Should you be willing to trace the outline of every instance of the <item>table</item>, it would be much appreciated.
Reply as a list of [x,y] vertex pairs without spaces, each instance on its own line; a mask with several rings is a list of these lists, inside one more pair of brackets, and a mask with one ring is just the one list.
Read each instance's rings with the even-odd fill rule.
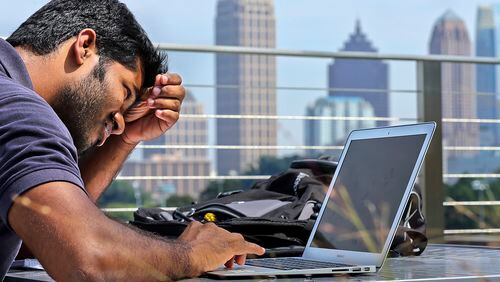
[[[315,277],[311,278],[265,279],[259,279],[256,281],[271,281],[275,280],[290,281],[363,281],[386,280],[412,281],[431,280],[476,281],[482,279],[491,281],[496,280],[500,280],[500,248],[484,247],[460,245],[434,245],[430,244],[421,256],[417,257],[407,257],[391,258],[387,259],[380,272],[376,274],[366,274],[354,276]],[[43,271],[10,271],[6,277],[5,282],[16,281],[54,281]],[[212,279],[204,278],[185,279],[184,282],[207,281],[213,281]],[[239,279],[240,282],[249,281],[253,281]]]

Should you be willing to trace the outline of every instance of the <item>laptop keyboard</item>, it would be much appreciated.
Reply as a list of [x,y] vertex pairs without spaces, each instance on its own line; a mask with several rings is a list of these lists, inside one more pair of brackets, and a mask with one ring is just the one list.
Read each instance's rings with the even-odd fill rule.
[[327,268],[344,267],[348,267],[351,265],[339,264],[340,263],[322,262],[318,261],[308,260],[301,258],[286,257],[282,258],[272,258],[254,259],[250,259],[246,261],[246,265],[262,267],[284,270],[301,269],[310,269]]

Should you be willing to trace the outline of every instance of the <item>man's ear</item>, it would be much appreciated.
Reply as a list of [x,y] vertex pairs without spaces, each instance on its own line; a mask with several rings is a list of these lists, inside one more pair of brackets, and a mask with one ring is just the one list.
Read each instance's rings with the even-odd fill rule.
[[85,60],[89,58],[93,55],[97,55],[96,40],[96,32],[92,29],[84,29],[80,31],[72,47],[73,53],[75,57],[75,61],[77,65],[82,65],[85,61]]

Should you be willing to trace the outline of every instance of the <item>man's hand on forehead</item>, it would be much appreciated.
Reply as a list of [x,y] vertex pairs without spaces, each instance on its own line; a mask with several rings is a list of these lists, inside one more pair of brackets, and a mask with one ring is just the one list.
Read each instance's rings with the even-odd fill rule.
[[[185,92],[182,86],[180,86],[182,82],[182,78],[178,74],[172,73],[166,73],[164,74],[158,74],[155,78],[155,82],[153,87],[142,88],[140,94],[138,101],[130,108],[125,112],[125,122],[131,122],[136,120],[150,113],[153,108],[149,106],[148,102],[154,104],[155,100],[162,94],[162,87],[169,86],[174,89],[164,89],[169,91],[173,90],[173,93],[163,93],[165,98],[165,94],[172,94],[174,98],[179,91]],[[175,89],[177,88],[182,88],[182,89]]]
[[139,102],[127,111],[124,116],[126,124],[125,130],[122,136],[125,142],[132,144],[137,143],[141,141],[153,139],[161,135],[175,124],[179,117],[182,102],[185,96],[185,88],[181,85],[182,79],[178,74],[172,73],[167,73],[163,74],[158,74],[155,78],[154,86],[144,89]]

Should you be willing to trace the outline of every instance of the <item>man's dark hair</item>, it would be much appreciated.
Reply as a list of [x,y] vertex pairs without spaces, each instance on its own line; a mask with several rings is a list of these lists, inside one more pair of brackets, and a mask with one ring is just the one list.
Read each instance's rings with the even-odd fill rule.
[[60,44],[76,35],[85,28],[92,28],[97,33],[96,46],[101,62],[115,61],[132,70],[136,70],[137,58],[141,59],[144,80],[143,87],[153,86],[156,74],[165,72],[164,62],[165,58],[153,45],[145,32],[125,5],[117,0],[52,0],[27,19],[7,40],[14,47],[21,46],[38,55],[46,55],[56,50]]

